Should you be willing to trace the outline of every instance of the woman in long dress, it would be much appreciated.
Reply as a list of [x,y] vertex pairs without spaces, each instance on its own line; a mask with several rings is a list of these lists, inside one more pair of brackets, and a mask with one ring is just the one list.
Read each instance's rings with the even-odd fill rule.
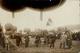
[[60,42],[61,40],[60,44],[60,48],[65,48],[67,38],[67,34],[66,36],[65,32],[63,32],[60,38]]

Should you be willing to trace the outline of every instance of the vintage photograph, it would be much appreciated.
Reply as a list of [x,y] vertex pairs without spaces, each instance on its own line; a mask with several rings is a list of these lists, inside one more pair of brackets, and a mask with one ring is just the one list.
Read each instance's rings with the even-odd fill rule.
[[80,53],[80,0],[0,0],[0,53]]

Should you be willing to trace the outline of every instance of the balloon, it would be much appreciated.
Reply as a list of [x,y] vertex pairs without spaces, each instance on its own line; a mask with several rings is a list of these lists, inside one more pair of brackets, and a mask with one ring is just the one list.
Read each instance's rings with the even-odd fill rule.
[[[13,12],[12,16],[13,15],[14,18],[14,12],[20,11],[24,9],[26,7],[27,7],[40,10],[41,11],[52,8],[53,7],[54,8],[59,6],[64,3],[65,0],[0,0],[1,6],[2,8],[8,11]],[[42,17],[42,13],[41,12],[41,17]],[[42,19],[42,18],[41,18],[41,19]]]
[[18,11],[25,8],[25,1],[27,0],[1,0],[1,5],[3,9],[13,12]]
[[62,3],[66,0],[27,0],[27,4],[26,5],[31,8],[42,10],[49,9],[51,7],[56,7],[62,4],[64,4]]
[[6,10],[12,12],[13,12],[12,16],[13,14],[13,18],[14,16],[14,12],[23,10],[25,8],[25,4],[26,0],[1,0],[1,7]]
[[65,0],[1,0],[1,4],[2,8],[12,12],[18,11],[25,8],[26,7],[28,7],[36,9],[40,9],[41,10],[46,9],[51,7],[55,7],[62,4]]

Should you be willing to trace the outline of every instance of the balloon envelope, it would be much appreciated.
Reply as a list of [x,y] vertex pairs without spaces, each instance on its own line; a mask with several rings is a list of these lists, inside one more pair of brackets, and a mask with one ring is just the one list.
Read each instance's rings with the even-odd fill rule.
[[1,7],[6,10],[13,12],[21,10],[25,8],[25,4],[26,0],[1,0]]
[[65,0],[27,0],[27,4],[25,4],[29,7],[36,9],[42,10],[49,9],[51,7],[55,7],[59,6],[64,3]]
[[26,7],[28,7],[41,10],[50,8],[51,7],[56,7],[62,4],[62,2],[63,4],[65,0],[1,0],[1,4],[2,8],[12,12],[18,11],[24,9]]

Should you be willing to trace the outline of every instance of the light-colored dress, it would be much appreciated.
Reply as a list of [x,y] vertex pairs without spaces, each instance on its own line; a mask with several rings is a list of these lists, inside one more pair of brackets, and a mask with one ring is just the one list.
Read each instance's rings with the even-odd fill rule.
[[62,43],[65,42],[66,42],[67,36],[68,35],[61,35],[61,38],[60,39]]
[[8,44],[9,42],[9,35],[5,35],[5,44]]

